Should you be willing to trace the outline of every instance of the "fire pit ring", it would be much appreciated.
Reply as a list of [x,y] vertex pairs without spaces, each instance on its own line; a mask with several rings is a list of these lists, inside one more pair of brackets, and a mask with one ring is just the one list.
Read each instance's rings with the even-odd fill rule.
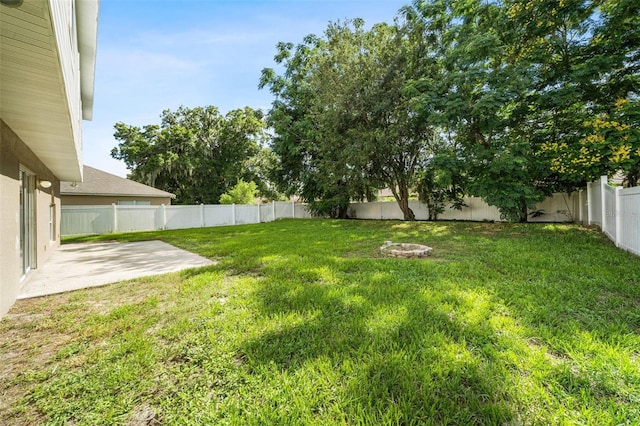
[[394,243],[390,241],[385,241],[383,245],[380,248],[382,254],[389,257],[402,258],[422,258],[430,256],[433,249],[425,245],[408,243]]

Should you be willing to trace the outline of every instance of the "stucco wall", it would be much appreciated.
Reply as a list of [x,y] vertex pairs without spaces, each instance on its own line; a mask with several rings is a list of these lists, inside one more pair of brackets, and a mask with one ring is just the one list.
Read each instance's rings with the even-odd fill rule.
[[[0,317],[4,315],[14,303],[20,291],[20,280],[21,276],[19,234],[19,209],[20,205],[19,190],[20,186],[19,175],[20,166],[27,168],[36,175],[36,181],[45,180],[52,182],[51,188],[43,189],[36,185],[35,202],[36,268],[44,263],[59,244],[60,226],[60,199],[59,192],[60,182],[52,173],[1,119],[0,122],[0,228],[1,232],[0,245]],[[55,225],[55,240],[50,242],[49,233],[49,207],[52,203],[54,205],[56,218]]]
[[136,197],[121,196],[116,197],[108,196],[72,195],[62,195],[61,199],[62,205],[105,205],[118,204],[118,201],[122,200],[133,201],[149,201],[151,205],[171,205],[171,199],[168,197],[149,197],[135,196]]

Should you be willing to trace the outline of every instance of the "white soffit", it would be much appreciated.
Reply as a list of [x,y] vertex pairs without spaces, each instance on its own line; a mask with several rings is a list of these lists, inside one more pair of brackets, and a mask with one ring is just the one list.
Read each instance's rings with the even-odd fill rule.
[[60,63],[58,45],[54,34],[49,1],[43,0],[25,0],[19,7],[0,6],[0,117],[60,180],[79,181],[82,177],[80,144],[74,138],[72,123],[73,118],[69,108],[63,75]]

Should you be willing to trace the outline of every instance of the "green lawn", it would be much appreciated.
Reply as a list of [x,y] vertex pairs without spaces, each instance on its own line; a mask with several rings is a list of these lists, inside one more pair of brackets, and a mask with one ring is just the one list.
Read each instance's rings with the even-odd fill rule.
[[[0,424],[157,424],[308,425],[493,424],[499,425],[558,424],[640,424],[640,259],[617,249],[597,231],[570,225],[463,223],[407,223],[388,221],[285,220],[267,224],[107,236],[102,238],[123,240],[159,239],[219,261],[215,266],[17,303],[0,325],[0,398],[5,401]],[[423,260],[382,259],[377,248],[385,241],[423,243],[435,248],[433,257]]]

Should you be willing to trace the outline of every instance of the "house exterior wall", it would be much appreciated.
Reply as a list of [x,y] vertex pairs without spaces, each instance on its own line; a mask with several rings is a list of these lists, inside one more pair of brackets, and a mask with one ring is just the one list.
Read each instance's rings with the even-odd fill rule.
[[[15,301],[20,291],[21,277],[19,234],[20,220],[19,216],[20,206],[20,200],[19,191],[20,187],[19,172],[21,166],[27,168],[36,175],[36,181],[47,180],[53,184],[49,189],[43,189],[37,185],[35,191],[35,225],[36,268],[45,262],[60,242],[60,219],[61,215],[59,190],[60,182],[55,176],[8,126],[0,118],[0,227],[2,234],[0,241],[0,317],[6,313]],[[54,239],[50,241],[49,218],[49,207],[53,205],[56,219],[54,225]]]
[[62,205],[66,206],[71,205],[105,205],[118,204],[119,200],[132,201],[149,201],[150,205],[171,205],[171,201],[170,197],[154,197],[132,196],[104,196],[82,195],[62,195],[61,198]]

